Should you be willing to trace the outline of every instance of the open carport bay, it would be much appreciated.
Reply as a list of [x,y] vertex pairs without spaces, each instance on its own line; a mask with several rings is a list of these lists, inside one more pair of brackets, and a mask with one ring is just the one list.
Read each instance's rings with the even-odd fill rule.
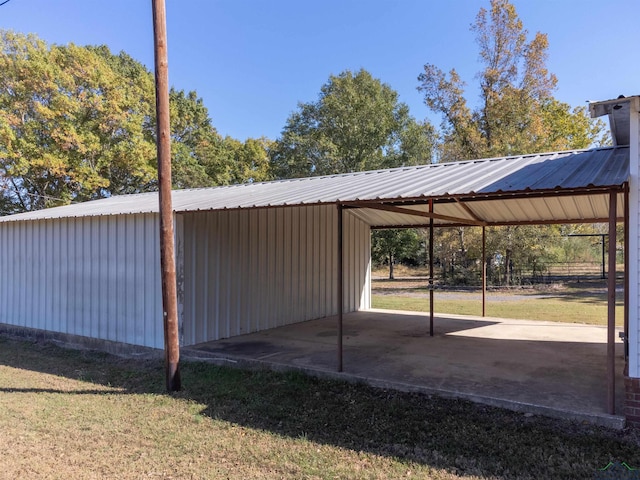
[[[582,420],[619,428],[623,426],[623,416],[607,414],[606,327],[579,324],[447,315],[436,315],[434,337],[429,337],[429,316],[421,313],[383,310],[369,310],[344,315],[344,371],[337,374],[337,317],[329,317],[183,348],[183,357],[205,358],[226,363],[255,364],[276,368],[302,369],[310,373],[366,382],[377,386],[459,397],[525,412]],[[623,371],[624,363],[622,342],[616,342],[616,412],[621,414],[624,397]]]

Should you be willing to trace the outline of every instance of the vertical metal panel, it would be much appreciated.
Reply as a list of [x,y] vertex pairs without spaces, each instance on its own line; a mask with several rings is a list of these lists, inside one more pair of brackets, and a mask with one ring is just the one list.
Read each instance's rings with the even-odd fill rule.
[[[220,272],[220,245],[217,239],[220,229],[219,218],[213,215],[209,222],[204,241],[201,246],[202,250],[205,254],[203,261],[203,273],[204,299],[205,307],[204,314],[207,315],[208,323],[208,331],[215,336],[219,335],[219,320],[221,278],[219,274]],[[209,252],[209,245],[213,244],[213,248]]]
[[353,250],[353,243],[351,240],[354,235],[354,219],[347,211],[344,214],[344,251],[345,258],[344,265],[344,276],[345,280],[344,289],[346,297],[344,301],[344,305],[345,311],[349,311],[352,309],[353,287],[354,277],[353,273],[355,270],[353,263],[354,259]]
[[293,281],[293,273],[292,264],[293,260],[292,241],[292,226],[293,208],[282,209],[284,217],[283,222],[283,252],[284,260],[283,271],[284,293],[282,314],[284,324],[288,324],[293,317],[291,308],[286,306],[292,306],[293,296],[292,297]]
[[[184,323],[183,325],[185,296],[184,283],[184,224],[183,217],[178,214],[174,214],[173,222],[174,226],[175,263],[176,269],[176,286],[178,326],[179,345],[184,344]],[[145,244],[148,239],[146,230],[144,228],[141,233],[144,238]],[[147,305],[143,304],[143,318],[147,310]],[[143,269],[143,275],[147,273],[146,269]]]
[[237,300],[240,304],[239,319],[238,317],[239,327],[238,334],[242,334],[248,331],[249,318],[251,310],[250,306],[252,302],[246,302],[241,293],[248,285],[252,275],[251,264],[251,237],[244,233],[250,231],[250,211],[242,211],[238,234],[242,244],[240,249],[241,255],[241,267],[237,287],[238,291]]
[[232,311],[234,312],[231,320],[232,332],[233,335],[239,335],[241,330],[243,314],[241,293],[242,289],[242,280],[244,272],[244,265],[246,260],[246,256],[240,252],[245,251],[245,236],[243,236],[241,230],[246,224],[245,219],[246,211],[241,211],[234,217],[236,220],[234,224],[234,240],[233,245],[235,250],[234,254],[238,259],[237,265],[230,265],[230,268],[236,268],[236,274],[231,276],[234,283],[232,286]]
[[274,209],[269,209],[265,211],[267,219],[266,226],[266,250],[264,259],[267,264],[267,275],[265,279],[266,293],[265,302],[264,306],[266,315],[265,319],[266,325],[270,328],[278,325],[275,315],[274,305],[277,285],[276,268],[276,251],[278,247],[276,236],[277,227],[276,222],[276,213]]
[[16,286],[17,302],[21,308],[18,309],[17,324],[21,326],[26,326],[26,319],[27,313],[25,310],[29,308],[31,302],[27,302],[26,296],[29,288],[27,276],[28,272],[33,266],[33,262],[26,257],[25,249],[27,248],[25,230],[26,232],[26,224],[17,224],[18,236],[18,258],[21,260],[23,267],[18,270],[19,274],[19,284],[22,288]]
[[[119,283],[117,280],[120,274],[120,267],[118,259],[118,246],[115,240],[108,242],[108,257],[113,260],[109,264],[108,268],[109,272],[107,286],[107,298],[113,299],[108,303],[107,316],[112,319],[107,324],[107,339],[114,340],[117,336],[117,328],[116,319],[118,312],[120,302],[115,301],[119,292]],[[109,232],[113,232],[117,237],[117,217],[114,216],[105,218],[105,223],[107,223]],[[67,283],[72,276],[67,273]],[[70,238],[76,238],[71,236],[73,232],[69,231]],[[69,222],[75,224],[75,218]],[[66,285],[70,288],[70,282]],[[68,225],[69,230],[72,225]],[[66,329],[69,330],[69,324]]]
[[630,119],[630,145],[629,210],[630,220],[629,224],[630,278],[629,310],[630,314],[629,337],[629,359],[628,364],[630,377],[640,378],[640,112],[640,100],[633,98]]
[[344,303],[345,311],[352,311],[370,308],[369,292],[370,288],[370,228],[349,211],[345,211],[344,226],[344,266],[345,270]]
[[[184,246],[183,255],[183,277],[185,293],[184,298],[185,305],[190,305],[193,309],[197,304],[198,295],[201,291],[193,287],[193,280],[195,276],[185,274],[186,268],[192,268],[195,263],[196,251],[196,235],[183,235],[183,242]],[[183,309],[183,339],[185,344],[192,344],[195,337],[194,324],[188,321],[184,321],[186,315]],[[183,226],[184,233],[184,215],[181,215]]]
[[319,289],[322,278],[320,271],[320,259],[321,252],[320,243],[321,237],[319,233],[320,216],[320,207],[316,206],[311,207],[312,215],[312,220],[311,224],[312,230],[312,242],[310,255],[309,255],[312,261],[312,273],[314,280],[312,283],[311,302],[311,312],[314,317],[319,317],[320,316],[320,289]]
[[313,227],[314,222],[313,213],[313,207],[306,208],[306,220],[305,224],[306,234],[306,243],[300,246],[304,249],[304,258],[306,261],[306,268],[305,283],[304,306],[305,310],[310,317],[317,317],[315,312],[313,310],[313,290],[315,278],[315,272],[313,271],[314,237]]
[[259,282],[257,286],[256,298],[260,299],[255,319],[255,328],[258,330],[268,328],[268,294],[269,296],[268,287],[269,283],[268,272],[268,224],[267,211],[258,211],[258,230],[256,233],[259,247],[257,260],[258,270],[258,276]]
[[[93,234],[91,226],[91,218],[83,219],[78,222],[78,228],[80,232],[81,245],[80,249],[81,255],[76,265],[82,266],[81,281],[83,289],[83,293],[80,302],[81,306],[79,311],[76,316],[79,334],[88,337],[92,337],[92,327],[95,327],[94,319],[91,318],[91,305],[94,300],[92,296],[92,285],[91,278],[92,274],[93,258],[92,245],[96,239]],[[84,261],[85,254],[88,261]],[[128,303],[127,298],[124,303]]]
[[223,338],[228,335],[227,329],[228,313],[228,275],[227,266],[229,250],[229,231],[228,226],[229,220],[227,215],[218,216],[218,227],[215,233],[215,247],[217,260],[214,266],[216,273],[214,278],[215,286],[217,293],[217,315],[215,320],[216,336]]
[[329,210],[328,229],[330,247],[327,251],[327,257],[329,262],[331,262],[330,268],[328,271],[328,283],[327,287],[330,294],[329,299],[329,303],[332,307],[330,314],[335,315],[338,313],[337,308],[338,298],[336,293],[337,289],[338,273],[337,262],[331,260],[338,258],[338,213],[336,208],[334,211]]
[[[66,293],[69,289],[69,269],[68,267],[70,263],[69,258],[69,249],[71,248],[70,225],[70,219],[62,219],[59,239],[60,247],[59,271],[60,277],[60,289],[59,293],[60,303],[60,309],[58,313],[58,318],[54,320],[53,324],[58,324],[60,332],[67,332],[69,328],[69,309],[70,301]],[[108,265],[111,267],[111,263]]]
[[248,332],[256,331],[260,329],[260,318],[262,314],[263,299],[261,294],[263,290],[262,287],[262,272],[263,264],[260,260],[262,257],[262,249],[264,243],[259,234],[262,227],[261,222],[261,213],[258,211],[252,211],[250,217],[250,228],[252,243],[252,259],[251,266],[252,270],[251,281],[247,289],[254,294],[254,298],[250,302],[252,306],[252,314],[250,326]]
[[13,272],[10,284],[0,290],[0,322],[8,324],[140,345],[162,348],[162,337],[148,327],[162,321],[159,277],[152,272],[159,268],[159,252],[144,233],[145,225],[157,232],[157,221],[154,215],[146,214],[117,217],[43,220],[0,225],[0,240],[4,251],[10,253],[2,259],[2,272]]
[[[184,256],[185,294],[184,317],[185,344],[199,343],[242,333],[247,333],[337,313],[337,300],[335,296],[337,241],[335,237],[337,215],[332,205],[244,211],[193,212],[184,214],[185,251]],[[345,278],[351,292],[349,302],[345,302],[345,309],[349,311],[369,307],[369,227],[353,215],[345,214],[345,247],[349,252],[345,257]],[[208,308],[201,308],[203,300]],[[202,228],[208,224],[213,228]]]
[[[235,284],[234,277],[240,274],[236,267],[240,264],[240,260],[237,255],[237,228],[239,211],[237,215],[222,216],[227,219],[223,233],[226,229],[227,235],[221,234],[221,239],[226,239],[227,241],[221,254],[223,273],[225,280],[222,285],[225,293],[223,306],[225,306],[222,316],[223,320],[224,328],[222,335],[226,337],[231,336],[233,331],[238,329],[230,327],[235,316],[233,294]],[[221,247],[225,243],[221,241]],[[224,255],[225,250],[228,254]]]
[[318,312],[323,311],[323,305],[327,305],[326,292],[326,274],[328,269],[322,264],[330,258],[326,256],[326,238],[324,225],[327,225],[327,210],[317,207],[318,212],[318,229],[317,234],[318,244],[314,258],[316,263],[315,264],[318,274],[316,297]]
[[[29,263],[30,267],[28,270],[27,283],[34,292],[39,295],[39,285],[33,280],[37,278],[39,259],[37,255],[39,244],[39,238],[33,238],[33,225],[27,223],[25,230],[26,249],[25,254]],[[30,327],[37,317],[39,304],[30,301],[27,309],[27,313],[25,316],[25,326]],[[25,298],[29,298],[30,292],[25,292]]]
[[290,286],[291,292],[290,313],[290,321],[299,318],[301,310],[300,305],[301,265],[300,244],[301,246],[301,228],[300,230],[301,217],[303,209],[297,208],[291,209],[291,263],[291,281]]
[[299,208],[298,211],[299,216],[298,223],[296,227],[298,231],[298,252],[297,256],[298,262],[298,284],[296,290],[296,301],[297,305],[296,318],[304,317],[306,310],[305,300],[307,295],[306,278],[307,280],[307,230],[306,226],[308,209],[304,208]]
[[364,276],[362,288],[362,299],[359,308],[362,310],[366,310],[371,308],[371,230],[369,226],[363,224],[363,237],[360,244],[366,249],[360,253],[364,262]]
[[[124,278],[126,269],[126,240],[125,233],[122,228],[122,222],[121,218],[117,216],[114,223],[115,239],[114,238],[115,248],[116,278]],[[126,314],[126,297],[127,287],[126,282],[116,282],[115,287],[115,299],[121,301],[115,301],[115,314],[112,320],[114,323],[113,335],[109,340],[115,340],[122,335],[123,322],[123,318]],[[76,218],[76,224],[81,225],[82,220]],[[76,232],[76,236],[79,235],[80,232]]]
[[9,232],[9,228],[0,229],[0,244],[5,246],[5,254],[0,256],[0,264],[1,266],[0,273],[5,281],[0,282],[0,298],[5,299],[5,307],[10,311],[13,307],[13,300],[10,285],[12,285],[15,279],[15,272],[10,272],[8,263],[8,259],[14,258],[13,242],[8,242]]
[[[92,279],[88,283],[89,294],[86,303],[86,315],[92,320],[99,317],[99,311],[101,301],[101,297],[96,294],[94,286],[94,277],[101,283],[100,279],[100,261],[99,257],[100,239],[98,224],[100,220],[99,218],[88,218],[86,224],[88,231],[88,246],[91,262],[84,262],[88,267],[89,273],[88,278]],[[104,323],[100,322],[88,321],[88,337],[100,338],[100,332]],[[136,276],[136,270],[134,264],[132,274]],[[47,232],[52,229],[46,229]],[[136,338],[134,331],[134,339]]]
[[285,256],[289,256],[291,253],[285,250],[285,242],[284,237],[285,233],[284,214],[284,209],[275,209],[274,211],[276,216],[275,221],[275,235],[276,239],[275,258],[276,272],[275,285],[278,285],[281,292],[274,304],[274,310],[275,322],[278,326],[286,324],[285,317],[285,308],[284,299],[287,289],[286,283],[285,262]]

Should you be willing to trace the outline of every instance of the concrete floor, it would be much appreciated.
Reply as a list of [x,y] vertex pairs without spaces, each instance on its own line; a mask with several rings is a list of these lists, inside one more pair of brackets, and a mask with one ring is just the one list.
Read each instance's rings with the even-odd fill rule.
[[[343,373],[337,374],[336,317],[315,320],[194,346],[183,350],[184,357],[205,358],[223,363],[259,364],[275,368],[297,368],[319,375],[365,381],[378,386],[458,397],[520,411],[592,422],[621,429],[625,421],[621,415],[606,415],[606,327],[562,323],[447,315],[437,315],[435,319],[435,336],[430,338],[428,314],[383,310],[370,310],[344,315],[344,340]],[[624,365],[623,346],[616,336],[616,412],[621,414],[624,389],[622,373]]]

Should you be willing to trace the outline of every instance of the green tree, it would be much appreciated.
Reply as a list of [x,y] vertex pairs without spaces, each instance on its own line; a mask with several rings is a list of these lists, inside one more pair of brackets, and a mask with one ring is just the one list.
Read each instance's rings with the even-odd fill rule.
[[[213,126],[207,109],[195,91],[187,92],[170,89],[170,111],[172,150],[172,183],[175,188],[186,188],[207,187],[229,183],[228,167],[223,152],[222,139]],[[155,125],[151,131],[155,139]]]
[[[425,105],[442,116],[439,152],[441,161],[452,161],[540,152],[585,148],[607,142],[604,123],[590,119],[584,107],[572,108],[552,97],[558,80],[547,70],[548,42],[547,36],[538,32],[531,39],[518,16],[515,7],[507,0],[491,0],[489,10],[481,8],[471,28],[476,37],[482,69],[478,74],[480,100],[476,108],[469,107],[465,95],[465,85],[455,69],[446,74],[433,64],[426,64],[419,78],[418,90],[424,94]],[[496,281],[511,284],[526,269],[537,274],[551,261],[547,239],[551,237],[553,227],[510,226],[491,229],[490,250],[500,261],[494,266],[501,269],[501,277],[495,276]],[[446,247],[443,259],[456,259],[458,267],[463,269],[470,265],[470,259],[464,248],[452,248],[454,238],[461,239],[459,232],[440,233],[441,244]],[[453,238],[442,241],[447,235]]]
[[244,143],[230,137],[226,137],[223,142],[225,153],[228,159],[230,180],[230,183],[244,183],[268,181],[272,179],[268,153],[273,143],[272,141],[264,137],[258,139],[248,138]]
[[548,40],[546,35],[538,32],[530,41],[513,5],[507,0],[491,0],[490,10],[480,9],[472,28],[476,35],[480,60],[484,67],[479,74],[480,101],[477,109],[470,109],[464,96],[465,84],[454,69],[447,75],[434,65],[426,64],[418,79],[420,83],[418,90],[424,93],[425,104],[434,111],[442,114],[442,139],[440,157],[442,161],[450,161],[530,153],[543,151],[582,148],[605,142],[604,123],[590,119],[584,108],[573,109],[567,104],[559,102],[551,96],[557,85],[557,78],[546,69]]
[[550,265],[559,261],[559,252],[556,246],[561,239],[559,225],[551,225],[541,227],[532,225],[507,226],[493,227],[487,230],[487,251],[490,268],[487,276],[496,284],[508,285],[519,284],[529,278],[533,280],[540,279],[548,270]]
[[[398,93],[363,69],[355,73],[347,70],[339,75],[330,77],[327,83],[323,85],[317,102],[299,104],[298,109],[288,119],[281,136],[270,148],[271,170],[274,178],[286,178],[334,174],[418,164],[430,163],[435,139],[434,131],[430,124],[419,122],[409,115],[409,110],[405,103],[398,102]],[[415,231],[402,231],[389,230],[372,233],[372,249],[375,260],[385,256],[389,264],[392,279],[394,260],[408,254],[408,249],[420,247]]]
[[416,229],[384,229],[382,230],[374,230],[372,233],[372,258],[373,262],[380,265],[386,263],[389,267],[389,279],[394,280],[394,266],[397,261],[401,261],[407,257],[415,259],[417,252],[421,249],[422,238]]
[[[0,30],[0,213],[12,213],[121,194],[153,190],[157,188],[157,169],[155,139],[155,97],[153,76],[144,66],[123,52],[113,55],[106,46],[49,45],[35,36]],[[213,126],[207,109],[196,92],[170,91],[173,180],[174,188],[202,187],[267,178],[267,139],[249,140],[244,143],[221,138]]]
[[153,86],[144,79],[134,82],[126,82],[95,51],[74,45],[49,47],[36,37],[1,31],[0,36],[0,167],[5,184],[4,197],[9,211],[36,209],[71,201],[97,198],[115,190],[119,193],[138,189],[152,181],[154,176],[153,162],[155,147],[145,136],[144,125],[149,115],[139,100],[145,97],[145,88]]
[[372,77],[365,69],[354,73],[348,70],[337,76],[332,75],[322,88],[317,102],[299,104],[298,110],[289,117],[281,135],[270,150],[274,178],[285,178],[342,173],[430,162],[434,133],[429,124],[421,124],[411,117],[407,105],[398,101],[398,94],[389,86]]

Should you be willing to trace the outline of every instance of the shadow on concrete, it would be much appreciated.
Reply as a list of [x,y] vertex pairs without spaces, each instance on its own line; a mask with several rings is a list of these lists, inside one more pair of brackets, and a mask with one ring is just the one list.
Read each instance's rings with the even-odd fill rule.
[[[601,326],[447,315],[438,315],[435,320],[435,336],[430,338],[427,315],[408,312],[372,310],[347,314],[344,320],[343,373],[336,372],[337,360],[336,318],[326,318],[198,345],[185,349],[185,355],[220,363],[235,363],[281,369],[297,369],[313,374],[366,382],[376,386],[462,398],[505,408],[557,417],[588,421],[620,429],[624,422],[620,415],[607,415],[606,328]],[[624,396],[623,371],[624,363],[622,342],[616,343],[616,410],[621,413]]]

